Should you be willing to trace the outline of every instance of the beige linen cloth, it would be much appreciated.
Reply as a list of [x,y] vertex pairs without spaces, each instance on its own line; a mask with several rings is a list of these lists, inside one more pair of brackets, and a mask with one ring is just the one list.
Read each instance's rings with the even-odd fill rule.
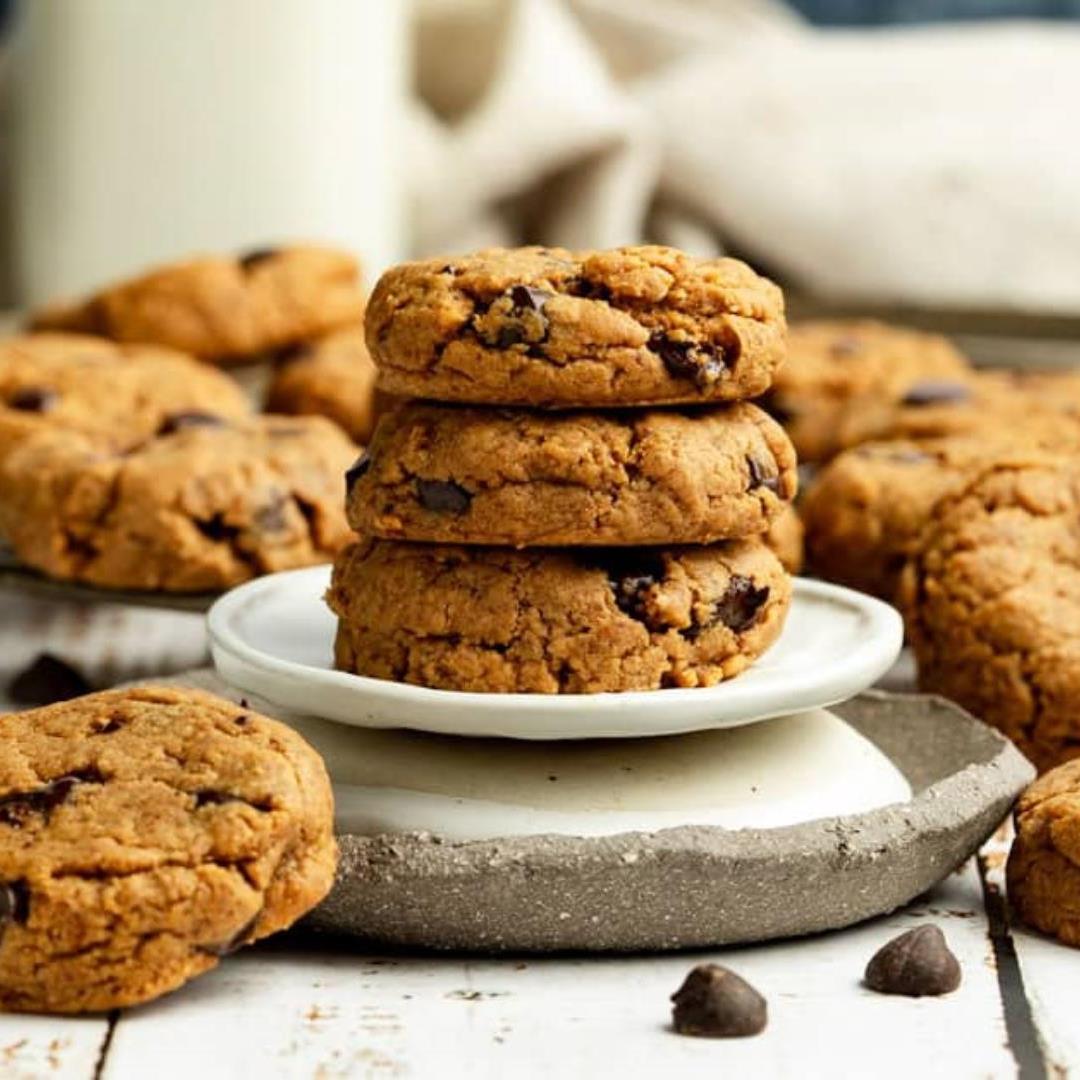
[[1080,29],[1070,24],[1005,23],[909,29],[828,31],[811,28],[776,0],[426,0],[418,27],[419,90],[408,140],[408,174],[414,190],[414,250],[428,254],[524,240],[591,248],[647,240],[673,243],[701,253],[732,249],[808,291],[831,299],[1078,313],[1080,305]]

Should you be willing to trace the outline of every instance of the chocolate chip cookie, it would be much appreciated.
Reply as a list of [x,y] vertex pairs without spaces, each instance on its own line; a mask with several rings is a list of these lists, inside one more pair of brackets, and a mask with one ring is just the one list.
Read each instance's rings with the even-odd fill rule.
[[399,543],[367,539],[347,549],[336,562],[327,601],[340,620],[334,649],[337,668],[360,674],[443,689],[490,692],[581,693],[714,685],[745,670],[779,635],[792,597],[790,581],[772,552],[759,540],[667,549],[511,549]]
[[101,693],[0,719],[0,1010],[72,1013],[109,1010],[148,1001],[215,967],[223,955],[289,926],[328,893],[336,863],[331,786],[321,759],[301,737],[282,724],[206,693],[150,687]]
[[795,494],[797,479],[794,452],[781,427],[749,402],[694,411],[560,412],[483,409],[411,402],[403,405],[381,421],[365,462],[350,472],[349,521],[361,533],[395,539],[522,546],[702,543],[763,533]]
[[113,286],[71,306],[54,306],[38,313],[32,320],[34,328],[86,332],[120,341],[167,345],[207,360],[226,364],[256,359],[363,319],[364,300],[356,261],[345,252],[315,247],[287,247],[254,251],[238,256],[207,256],[167,265]]
[[263,573],[328,561],[351,537],[343,512],[344,472],[359,451],[335,425],[325,419],[266,416],[231,425],[211,422],[202,413],[176,421],[175,430],[124,453],[103,452],[92,440],[69,432],[50,432],[24,440],[0,464],[0,529],[24,563],[54,577],[108,587],[182,592],[221,589]]
[[783,423],[792,438],[801,462],[824,462],[845,448],[870,439],[898,434],[896,412],[905,409],[915,414],[934,406],[968,398],[974,373],[964,356],[944,337],[867,320],[827,320],[793,324],[789,337],[789,359],[777,376],[766,407]]
[[179,418],[196,415],[226,419],[240,419],[251,413],[245,394],[228,375],[171,350],[147,346],[122,345],[86,335],[40,333],[9,338],[0,343],[0,457],[15,444],[35,432],[50,429],[81,433],[106,449],[125,449],[144,441]]
[[367,443],[374,428],[377,410],[375,387],[376,370],[368,352],[361,327],[350,327],[304,345],[299,346],[278,357],[279,363],[268,391],[267,410],[275,413],[294,415],[321,415],[333,420],[355,441],[361,444]]
[[762,537],[766,545],[771,549],[789,574],[800,574],[804,566],[805,556],[805,529],[799,514],[794,505],[788,504],[774,519]]
[[1016,834],[1007,865],[1008,894],[1011,908],[1023,921],[1071,946],[1080,947],[1080,761],[1071,761],[1051,771],[1034,782],[1020,797],[1015,812]]
[[987,462],[958,489],[936,503],[918,549],[902,573],[900,595],[923,689],[948,696],[1010,737],[1041,771],[1080,754],[1080,505],[1080,475],[1072,455],[1018,450]]
[[618,406],[745,399],[766,391],[785,354],[785,325],[781,290],[735,259],[696,259],[667,247],[646,246],[578,253],[548,248],[495,249],[461,257],[404,264],[385,273],[374,290],[367,314],[367,341],[380,372],[379,385],[388,393],[447,401],[551,407]]

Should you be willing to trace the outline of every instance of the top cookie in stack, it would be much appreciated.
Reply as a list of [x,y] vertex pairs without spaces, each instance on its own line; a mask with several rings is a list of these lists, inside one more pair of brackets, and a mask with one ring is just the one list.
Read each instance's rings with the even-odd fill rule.
[[384,274],[369,304],[366,339],[379,370],[380,390],[425,399],[400,404],[379,422],[369,452],[349,474],[348,520],[365,538],[339,559],[328,601],[339,617],[337,664],[355,672],[451,689],[573,692],[709,685],[743,670],[779,633],[790,598],[790,581],[762,537],[789,508],[797,486],[795,452],[779,425],[746,399],[767,391],[784,354],[785,326],[781,291],[735,259],[699,260],[665,247],[641,247],[591,253],[529,248],[408,264]]

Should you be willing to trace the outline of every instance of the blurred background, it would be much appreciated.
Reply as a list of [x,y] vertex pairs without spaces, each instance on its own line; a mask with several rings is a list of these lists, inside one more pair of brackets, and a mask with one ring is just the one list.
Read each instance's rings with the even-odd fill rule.
[[655,239],[701,253],[727,251],[747,258],[786,286],[796,313],[866,310],[969,334],[985,356],[1034,337],[1043,363],[1080,336],[1080,22],[1080,0],[471,0],[23,0],[3,5],[3,152],[7,217],[0,263],[0,287],[7,306],[21,307],[85,289],[180,255],[301,238],[344,245],[363,257],[370,281],[384,265],[406,256],[528,241],[588,248]]

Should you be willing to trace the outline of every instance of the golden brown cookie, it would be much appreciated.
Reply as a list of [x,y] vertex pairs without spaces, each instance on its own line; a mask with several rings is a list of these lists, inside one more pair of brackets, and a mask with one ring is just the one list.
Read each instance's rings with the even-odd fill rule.
[[389,393],[448,401],[552,407],[616,406],[746,399],[766,391],[785,354],[783,300],[779,289],[736,259],[696,259],[668,247],[647,246],[581,253],[546,248],[494,249],[465,256],[404,264],[385,273],[373,292],[366,319],[368,343],[380,371],[379,386]]
[[1070,761],[1039,778],[1021,795],[1015,810],[1016,834],[1007,865],[1008,897],[1012,911],[1028,924],[1075,947],[1080,947],[1080,761]]
[[117,340],[170,346],[207,360],[228,364],[254,359],[362,320],[364,300],[356,261],[346,253],[326,248],[297,246],[254,251],[238,256],[206,256],[170,264],[110,287],[74,305],[52,307],[37,313],[31,322],[34,328],[86,332]]
[[322,415],[334,421],[357,443],[366,445],[374,428],[378,406],[375,389],[376,370],[366,346],[362,327],[350,327],[294,349],[280,358],[268,392],[267,410],[274,413],[294,415]]
[[192,415],[239,419],[251,413],[246,396],[230,377],[173,350],[139,345],[122,345],[86,335],[43,333],[8,338],[0,343],[0,456],[30,434],[49,429],[76,432],[91,438],[105,449],[127,449]]
[[201,692],[151,687],[102,693],[0,718],[0,1010],[69,1013],[109,1010],[148,1001],[215,967],[223,955],[289,926],[324,897],[332,885],[336,863],[331,786],[321,759],[301,737],[284,725],[222,699]]
[[1080,754],[1080,510],[1080,475],[1072,455],[1018,450],[990,461],[935,506],[921,541],[901,578],[900,596],[917,662],[921,688],[948,696],[1010,737],[1041,771]]
[[781,427],[750,403],[687,411],[553,412],[469,408],[413,402],[403,405],[380,422],[365,465],[351,471],[348,508],[350,523],[361,533],[394,539],[521,546],[610,545],[702,543],[763,533],[794,496],[797,484],[795,453]]
[[897,410],[921,411],[968,395],[972,370],[963,355],[944,337],[867,320],[825,320],[793,324],[789,334],[788,361],[777,375],[767,408],[786,426],[802,462],[825,462],[841,450],[869,439],[887,437],[895,428]]
[[779,636],[790,602],[791,582],[773,553],[759,540],[673,549],[506,549],[362,540],[338,557],[327,600],[340,621],[334,655],[338,668],[360,674],[444,689],[492,692],[582,693],[712,685],[740,673]]
[[788,573],[797,575],[803,571],[805,555],[805,530],[799,514],[794,505],[790,504],[781,510],[762,537],[766,545],[772,550]]
[[54,577],[108,587],[182,592],[221,589],[263,573],[329,561],[351,536],[343,514],[344,473],[358,451],[338,427],[325,419],[266,416],[233,425],[194,422],[125,453],[102,453],[90,439],[67,432],[47,433],[25,440],[0,463],[0,529],[24,563]]

